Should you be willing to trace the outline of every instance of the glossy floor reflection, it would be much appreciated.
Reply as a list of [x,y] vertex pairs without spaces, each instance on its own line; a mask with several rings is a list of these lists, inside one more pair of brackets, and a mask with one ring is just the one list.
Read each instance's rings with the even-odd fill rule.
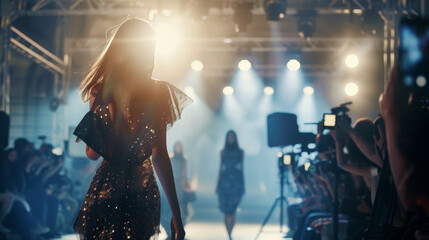
[[[222,223],[206,222],[192,222],[187,225],[185,229],[187,233],[186,239],[191,240],[227,240],[227,234],[224,226]],[[250,224],[245,223],[241,224],[237,224],[234,230],[233,235],[233,240],[251,240],[255,238],[260,228],[260,224]],[[257,240],[284,240],[283,236],[286,234],[282,233],[279,233],[279,225],[269,224],[265,226],[265,227],[263,232]],[[61,240],[76,240],[76,237],[73,235],[62,236]],[[166,235],[162,232],[159,238],[160,240],[164,240]]]

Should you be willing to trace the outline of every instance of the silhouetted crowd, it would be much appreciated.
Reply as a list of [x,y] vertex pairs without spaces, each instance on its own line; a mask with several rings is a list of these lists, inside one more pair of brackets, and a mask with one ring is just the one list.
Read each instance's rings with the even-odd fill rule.
[[72,232],[72,228],[74,220],[80,205],[79,204],[82,194],[76,194],[79,183],[73,183],[64,167],[64,157],[61,152],[55,151],[52,145],[44,143],[37,150],[29,140],[22,138],[14,140],[14,146],[5,151],[2,169],[3,186],[0,192],[0,202],[1,206],[0,227],[1,236],[5,237],[7,233],[14,232],[20,234],[22,239],[30,239],[34,236],[40,236],[48,238],[59,237],[61,233]]
[[374,120],[363,118],[357,120],[353,125],[343,118],[338,118],[334,129],[324,129],[320,122],[316,139],[318,158],[310,165],[303,165],[295,168],[293,174],[299,195],[304,201],[288,206],[290,234],[294,240],[323,239],[429,239],[429,173],[429,155],[427,151],[429,144],[429,105],[427,101],[427,94],[419,105],[410,105],[410,99],[417,96],[412,94],[411,89],[403,87],[397,76],[397,69],[394,68],[385,91],[380,99],[381,114]]

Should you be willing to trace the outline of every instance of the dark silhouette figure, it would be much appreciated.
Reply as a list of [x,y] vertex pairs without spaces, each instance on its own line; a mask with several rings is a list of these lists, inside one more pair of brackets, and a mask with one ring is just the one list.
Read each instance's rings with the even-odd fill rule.
[[230,240],[233,228],[235,224],[235,213],[238,206],[245,191],[244,183],[243,164],[244,153],[242,149],[239,148],[237,136],[234,131],[230,130],[227,134],[224,148],[221,153],[221,163],[216,191],[218,195],[219,207],[222,212],[225,216],[225,224]]
[[172,239],[183,239],[185,235],[169,157],[166,147],[166,131],[180,116],[183,108],[192,101],[178,89],[168,83],[154,80],[151,77],[154,64],[155,38],[154,30],[146,21],[135,18],[131,18],[122,23],[114,32],[105,49],[81,83],[82,99],[90,102],[90,109],[73,133],[87,144],[86,154],[89,158],[95,160],[102,156],[103,160],[92,181],[75,223],[74,230],[80,239],[148,239],[159,232],[160,216],[160,195],[153,171],[153,165],[164,189],[173,214],[171,223]]

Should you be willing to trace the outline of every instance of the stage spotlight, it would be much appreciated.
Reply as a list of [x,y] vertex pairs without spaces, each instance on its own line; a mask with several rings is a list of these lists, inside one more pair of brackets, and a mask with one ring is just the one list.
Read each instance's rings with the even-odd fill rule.
[[264,87],[264,93],[267,95],[273,95],[274,94],[274,90],[271,86],[268,86]]
[[303,88],[303,93],[306,95],[312,95],[314,94],[314,90],[311,86],[307,86]]
[[250,70],[251,66],[252,66],[250,61],[246,59],[242,59],[244,60],[240,60],[238,64],[238,68],[243,71],[247,71]]
[[349,83],[347,83],[345,87],[345,93],[349,96],[355,96],[358,92],[358,87],[355,83],[351,82]]
[[346,56],[345,61],[346,66],[350,68],[354,68],[358,66],[359,62],[359,58],[354,54],[350,54]]
[[264,0],[263,5],[266,16],[268,21],[278,21],[285,16],[286,12],[286,0]]
[[287,68],[291,71],[296,71],[300,69],[301,65],[299,61],[295,59],[292,59],[288,61],[287,64]]
[[194,60],[193,62],[192,60],[191,66],[192,70],[196,71],[197,72],[202,71],[204,66],[202,62],[198,60]]
[[223,94],[228,96],[233,94],[234,92],[234,88],[230,86],[227,86],[223,88]]
[[244,32],[247,30],[247,26],[252,22],[252,15],[251,11],[253,7],[253,2],[241,1],[237,2],[233,5],[234,9],[234,14],[235,32]]
[[313,9],[302,9],[304,10],[299,10],[297,14],[298,18],[298,27],[297,25],[299,35],[301,38],[306,39],[312,37],[315,31],[316,23],[317,11]]

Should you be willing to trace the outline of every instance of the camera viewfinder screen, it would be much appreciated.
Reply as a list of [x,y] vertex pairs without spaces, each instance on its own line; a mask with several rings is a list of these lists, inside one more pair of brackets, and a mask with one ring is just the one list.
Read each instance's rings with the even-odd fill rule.
[[429,68],[428,66],[429,62],[429,22],[421,20],[410,20],[406,19],[401,21],[400,36],[400,46],[399,63],[402,80],[404,85],[408,87],[421,88],[428,86]]
[[324,114],[324,126],[327,127],[335,127],[336,123],[336,115],[334,114]]
[[284,155],[283,158],[283,164],[286,165],[290,165],[291,163],[291,159],[292,161],[291,157],[292,159],[291,155]]

